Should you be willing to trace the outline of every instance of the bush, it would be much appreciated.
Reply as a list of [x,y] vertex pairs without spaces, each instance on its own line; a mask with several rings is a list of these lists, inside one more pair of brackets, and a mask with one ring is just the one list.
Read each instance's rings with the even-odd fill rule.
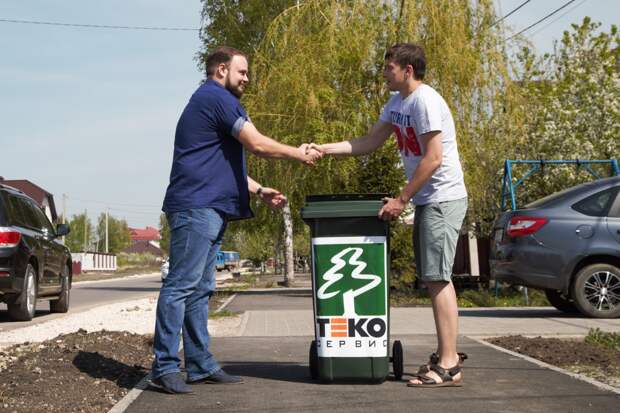
[[612,332],[606,332],[602,331],[598,328],[590,329],[588,334],[585,339],[586,343],[598,344],[608,348],[620,351],[620,333]]
[[150,253],[119,253],[117,256],[117,263],[118,267],[143,266],[157,266],[161,263],[161,258],[154,255]]

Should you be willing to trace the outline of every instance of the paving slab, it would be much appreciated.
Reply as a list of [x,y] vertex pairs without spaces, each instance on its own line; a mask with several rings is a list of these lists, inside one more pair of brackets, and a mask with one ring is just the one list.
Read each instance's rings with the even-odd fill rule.
[[[598,328],[604,331],[620,332],[620,319],[595,319],[565,314],[551,307],[516,307],[512,308],[464,308],[459,310],[459,333],[463,335],[481,337],[514,334],[519,334],[531,336],[542,335],[575,336],[586,335],[591,328]],[[310,336],[314,334],[312,300],[311,293],[283,293],[267,295],[263,294],[247,294],[239,295],[227,305],[226,309],[235,312],[245,312],[239,336],[273,336]],[[391,335],[396,336],[405,334],[435,334],[435,326],[431,307],[391,307],[390,318]]]
[[[464,337],[459,338],[459,349],[468,353],[471,358],[465,362],[464,386],[460,388],[416,389],[406,387],[405,383],[390,380],[378,385],[320,384],[309,379],[307,356],[311,336],[303,337],[243,337],[213,338],[211,349],[229,373],[242,375],[247,383],[239,385],[194,385],[195,394],[184,396],[163,394],[155,391],[144,391],[125,411],[131,413],[197,412],[211,411],[226,412],[351,412],[366,411],[379,412],[420,411],[445,412],[457,411],[480,412],[586,412],[616,411],[620,398],[617,394],[602,390],[590,384],[499,351]],[[405,353],[405,372],[414,372],[434,348],[434,335],[408,335],[402,337]]]

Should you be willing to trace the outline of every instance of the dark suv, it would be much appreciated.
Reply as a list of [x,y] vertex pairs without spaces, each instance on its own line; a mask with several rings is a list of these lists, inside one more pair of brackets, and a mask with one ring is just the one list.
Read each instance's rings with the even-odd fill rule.
[[60,242],[58,238],[69,233],[69,226],[62,224],[55,228],[34,200],[18,190],[0,183],[0,301],[7,304],[10,317],[14,320],[25,321],[31,320],[35,314],[37,299],[49,300],[51,312],[64,313],[68,311],[72,275],[71,268],[71,255],[69,249]]

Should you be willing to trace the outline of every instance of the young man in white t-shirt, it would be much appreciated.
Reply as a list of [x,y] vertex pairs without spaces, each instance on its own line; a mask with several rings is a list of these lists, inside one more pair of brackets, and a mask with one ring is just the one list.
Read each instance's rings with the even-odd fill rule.
[[370,153],[381,147],[394,132],[409,182],[396,198],[387,198],[385,204],[378,214],[382,220],[395,220],[411,200],[415,206],[414,231],[414,249],[418,276],[427,285],[432,301],[438,340],[437,353],[432,354],[428,363],[422,366],[407,386],[421,387],[457,386],[462,384],[461,363],[467,357],[456,350],[458,323],[457,298],[451,278],[457,240],[467,208],[467,195],[457,148],[455,128],[451,113],[444,99],[431,87],[423,83],[426,66],[424,51],[420,46],[409,44],[396,44],[389,49],[385,56],[384,77],[390,90],[398,93],[392,96],[386,105],[378,121],[365,136],[342,142],[311,146],[327,155],[346,156],[356,156]]

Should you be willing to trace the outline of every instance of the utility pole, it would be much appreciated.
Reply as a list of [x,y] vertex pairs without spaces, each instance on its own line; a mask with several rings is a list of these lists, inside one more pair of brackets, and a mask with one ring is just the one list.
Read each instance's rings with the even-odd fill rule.
[[87,221],[88,223],[87,209],[85,209],[84,216],[84,252],[87,252],[88,248],[87,243],[88,234],[88,230]]
[[109,253],[109,241],[108,228],[109,212],[109,208],[106,208],[106,213],[105,232],[105,252],[108,253]]
[[[66,223],[66,203],[67,195],[63,193],[62,196],[62,207],[63,211],[62,214],[62,218],[61,223],[64,224]],[[62,243],[65,244],[65,237],[63,234],[62,239]]]

